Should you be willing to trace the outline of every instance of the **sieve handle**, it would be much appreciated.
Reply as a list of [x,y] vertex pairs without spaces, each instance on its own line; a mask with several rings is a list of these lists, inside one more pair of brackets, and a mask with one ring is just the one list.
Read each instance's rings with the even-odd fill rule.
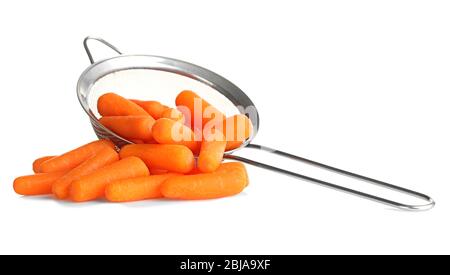
[[273,154],[301,162],[337,173],[345,176],[350,177],[402,193],[425,200],[427,203],[419,205],[413,205],[401,203],[377,196],[352,189],[318,179],[310,177],[291,171],[239,156],[231,154],[225,154],[225,158],[239,161],[262,168],[291,176],[318,184],[322,186],[327,187],[361,197],[381,203],[400,209],[414,211],[429,210],[435,206],[434,200],[430,197],[424,194],[398,186],[361,175],[324,164],[268,147],[255,144],[248,144],[245,148],[260,150],[268,153]]
[[120,55],[122,54],[115,46],[105,40],[101,38],[95,37],[91,37],[89,36],[84,39],[83,44],[84,47],[89,59],[91,63],[92,64],[96,63],[95,62],[93,58],[90,50],[88,46],[88,41],[90,40],[94,40],[100,42],[105,45],[107,46],[116,52]]

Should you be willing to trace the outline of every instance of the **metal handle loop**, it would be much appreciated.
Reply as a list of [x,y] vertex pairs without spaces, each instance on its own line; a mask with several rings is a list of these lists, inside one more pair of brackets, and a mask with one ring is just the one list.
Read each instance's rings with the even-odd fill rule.
[[91,63],[92,64],[96,63],[95,62],[93,58],[87,43],[90,40],[95,40],[102,43],[110,48],[116,52],[121,55],[122,53],[113,45],[105,40],[101,38],[95,37],[89,37],[89,36],[84,39],[83,44],[86,52]]
[[246,158],[230,154],[226,154],[224,158],[231,159],[243,162],[262,168],[299,178],[327,187],[381,203],[403,210],[416,211],[422,211],[432,209],[435,205],[434,199],[424,194],[398,186],[361,175],[324,164],[271,148],[255,144],[248,144],[245,148],[255,149],[260,150],[305,163],[340,174],[357,179],[402,193],[422,199],[428,202],[428,203],[420,205],[413,205],[405,204],[377,196],[352,189],[314,178],[283,169]]

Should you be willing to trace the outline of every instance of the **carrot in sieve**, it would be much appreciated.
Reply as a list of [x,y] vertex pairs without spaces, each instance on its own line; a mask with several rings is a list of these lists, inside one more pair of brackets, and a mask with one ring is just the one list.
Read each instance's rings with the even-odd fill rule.
[[[183,113],[185,118],[189,120],[191,128],[202,128],[208,121],[217,119],[221,121],[225,119],[225,115],[205,100],[192,91],[186,90],[178,94],[176,98],[176,104]],[[189,112],[188,114],[184,112]]]
[[214,131],[216,132],[205,137],[201,144],[200,154],[198,160],[198,169],[202,172],[207,173],[215,171],[220,165],[223,159],[223,154],[224,154],[227,143],[222,133],[218,131]]
[[114,93],[107,93],[99,97],[97,104],[97,108],[100,115],[105,116],[126,116],[130,115],[135,116],[149,116],[149,114],[141,107],[137,104],[121,96]]
[[247,139],[251,136],[253,129],[252,123],[248,117],[242,114],[239,114],[229,117],[221,123],[217,121],[211,121],[207,123],[203,132],[205,133],[211,132],[215,129],[224,133],[226,140],[227,140],[226,151],[232,150],[237,148]]
[[148,116],[105,116],[99,119],[99,121],[101,124],[120,136],[127,139],[135,139],[146,140],[152,138],[152,127],[155,121],[152,117],[147,115]]
[[135,103],[145,110],[148,114],[152,116],[155,120],[161,118],[162,114],[165,110],[170,108],[166,106],[157,101],[145,101],[133,99],[129,100]]
[[196,140],[194,132],[188,127],[181,122],[172,120],[167,118],[162,118],[157,120],[153,126],[152,131],[153,137],[158,143],[163,144],[174,144],[183,145],[187,147],[195,153],[195,154],[199,152],[200,146],[200,141]]
[[161,118],[167,118],[176,121],[180,121],[178,122],[184,123],[185,118],[182,112],[176,109],[172,108],[168,108],[162,113]]

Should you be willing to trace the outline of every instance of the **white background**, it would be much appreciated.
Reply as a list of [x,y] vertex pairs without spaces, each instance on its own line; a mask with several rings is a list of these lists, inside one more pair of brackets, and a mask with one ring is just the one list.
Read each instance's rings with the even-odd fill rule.
[[[449,253],[450,161],[449,103],[450,83],[450,4],[444,1],[213,1],[41,1],[11,1],[0,4],[1,141],[0,196],[0,253],[203,253],[309,254],[317,253]],[[255,142],[279,148],[306,157],[388,181],[429,194],[438,202],[432,211],[415,213],[393,210],[389,207],[257,168],[248,167],[251,183],[243,194],[227,199],[193,202],[150,201],[125,204],[90,203],[75,205],[46,198],[23,198],[13,193],[12,182],[16,176],[30,173],[32,161],[39,156],[61,153],[95,138],[86,116],[77,101],[75,88],[78,77],[89,64],[81,43],[86,35],[102,36],[127,53],[143,53],[174,57],[207,67],[233,81],[252,98],[261,113],[261,128]],[[113,53],[97,50],[94,54],[101,59]]]

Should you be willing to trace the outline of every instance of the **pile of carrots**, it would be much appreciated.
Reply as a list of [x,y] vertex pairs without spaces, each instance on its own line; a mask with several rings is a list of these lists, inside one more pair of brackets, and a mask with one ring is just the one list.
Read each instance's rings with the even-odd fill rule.
[[158,198],[179,199],[209,199],[229,196],[241,193],[248,184],[248,178],[245,166],[238,162],[222,163],[224,152],[237,148],[252,134],[252,124],[245,115],[236,115],[228,118],[209,103],[191,91],[182,91],[176,98],[176,108],[172,108],[155,101],[145,101],[128,99],[113,93],[108,93],[101,96],[96,104],[100,116],[99,122],[118,135],[132,142],[119,150],[110,140],[99,140],[89,143],[58,156],[45,156],[34,161],[33,170],[35,174],[16,178],[14,182],[14,190],[20,195],[51,195],[61,200],[69,199],[75,202],[82,202],[105,198],[112,202],[123,202]]

